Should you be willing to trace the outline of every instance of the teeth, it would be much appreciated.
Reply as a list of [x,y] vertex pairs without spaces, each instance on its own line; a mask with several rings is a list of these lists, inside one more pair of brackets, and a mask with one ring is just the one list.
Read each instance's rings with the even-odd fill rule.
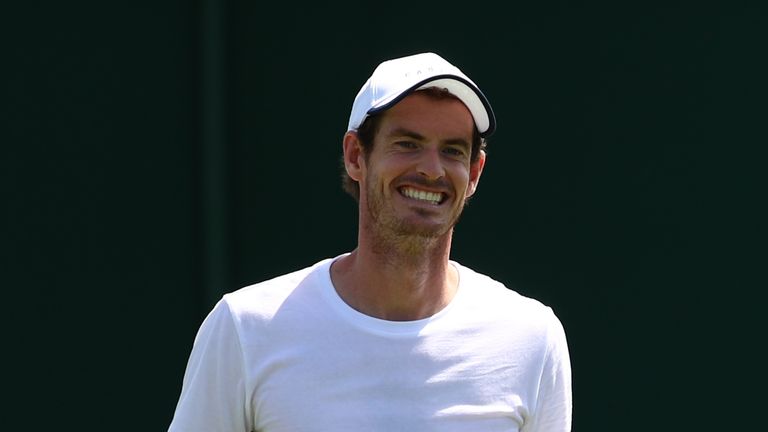
[[416,199],[429,202],[433,204],[439,204],[442,198],[442,193],[437,193],[424,191],[411,188],[403,188],[402,193],[406,196],[410,198]]

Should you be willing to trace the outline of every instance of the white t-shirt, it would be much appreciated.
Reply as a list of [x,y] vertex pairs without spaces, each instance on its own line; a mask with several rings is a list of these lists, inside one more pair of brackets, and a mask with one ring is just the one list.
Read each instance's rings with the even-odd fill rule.
[[169,432],[236,432],[372,431],[561,432],[571,430],[571,371],[564,329],[550,308],[510,290],[498,282],[453,262],[460,275],[459,289],[449,305],[428,319],[403,322],[387,321],[367,316],[351,308],[337,294],[330,279],[331,258],[308,268],[229,293],[220,300],[202,324],[193,345],[176,411]]

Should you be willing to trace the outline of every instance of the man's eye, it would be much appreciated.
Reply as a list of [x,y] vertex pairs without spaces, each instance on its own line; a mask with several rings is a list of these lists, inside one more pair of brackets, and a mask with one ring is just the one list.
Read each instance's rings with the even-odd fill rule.
[[410,141],[399,141],[395,143],[398,146],[402,148],[411,149],[413,149],[417,147],[415,143]]
[[452,155],[453,156],[463,156],[465,155],[465,151],[463,149],[455,147],[446,147],[444,151],[448,154]]

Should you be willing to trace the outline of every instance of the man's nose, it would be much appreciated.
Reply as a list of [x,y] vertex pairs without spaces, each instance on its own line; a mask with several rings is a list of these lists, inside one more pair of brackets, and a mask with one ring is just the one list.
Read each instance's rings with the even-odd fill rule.
[[439,150],[437,149],[424,149],[421,153],[418,165],[418,172],[423,176],[430,180],[436,180],[443,177],[445,174],[445,170],[441,160]]

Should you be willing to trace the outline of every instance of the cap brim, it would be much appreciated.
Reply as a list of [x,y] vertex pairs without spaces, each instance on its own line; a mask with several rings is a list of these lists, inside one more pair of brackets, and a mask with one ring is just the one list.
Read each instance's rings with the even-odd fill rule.
[[480,134],[484,138],[489,136],[495,131],[495,117],[489,102],[483,93],[471,82],[459,76],[448,74],[432,76],[415,84],[401,92],[387,99],[381,101],[367,111],[367,115],[371,115],[388,109],[395,105],[408,95],[417,90],[433,86],[445,88],[452,94],[461,100],[469,110],[472,116]]

